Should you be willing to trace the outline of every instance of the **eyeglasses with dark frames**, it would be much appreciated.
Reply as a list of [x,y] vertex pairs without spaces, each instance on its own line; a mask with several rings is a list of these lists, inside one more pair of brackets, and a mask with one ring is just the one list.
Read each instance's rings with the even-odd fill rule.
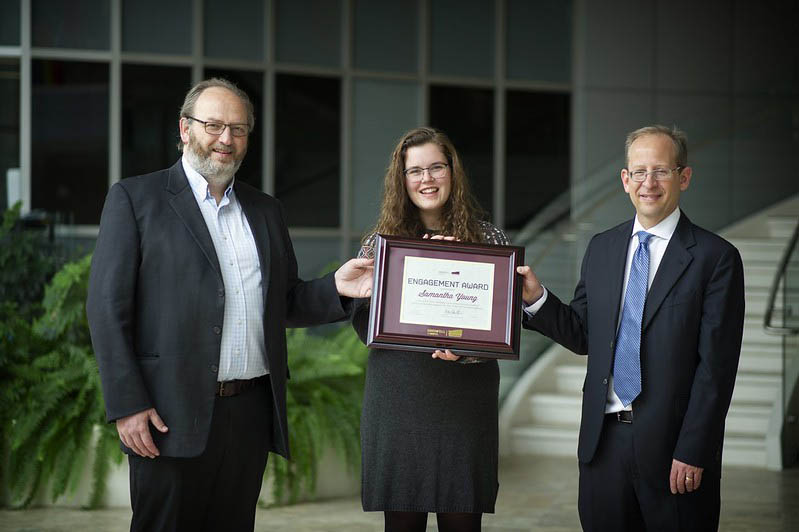
[[225,129],[229,127],[233,136],[236,137],[243,137],[248,135],[250,131],[249,125],[245,124],[230,124],[213,121],[205,121],[188,115],[184,117],[202,124],[207,134],[218,136],[222,135]]

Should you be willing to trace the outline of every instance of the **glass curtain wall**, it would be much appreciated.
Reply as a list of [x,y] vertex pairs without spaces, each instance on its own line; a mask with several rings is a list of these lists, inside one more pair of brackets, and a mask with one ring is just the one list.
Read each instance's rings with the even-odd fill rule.
[[244,0],[233,2],[222,0],[6,0],[0,4],[0,91],[5,101],[20,102],[0,110],[0,199],[5,207],[9,190],[22,198],[25,208],[43,210],[61,221],[57,234],[89,238],[96,236],[103,199],[109,186],[122,178],[167,167],[178,159],[178,110],[186,90],[198,80],[215,75],[232,80],[250,95],[256,107],[256,127],[238,178],[278,197],[284,203],[303,276],[312,276],[331,261],[346,259],[356,251],[361,236],[372,227],[379,211],[383,176],[392,150],[402,132],[423,124],[445,129],[463,155],[479,200],[493,222],[513,233],[524,226],[546,200],[567,190],[571,72],[571,2],[512,0]]

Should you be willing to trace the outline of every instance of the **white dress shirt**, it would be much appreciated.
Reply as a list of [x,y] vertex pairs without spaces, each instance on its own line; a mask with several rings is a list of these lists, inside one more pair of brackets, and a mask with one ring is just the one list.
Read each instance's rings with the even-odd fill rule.
[[210,192],[207,181],[191,167],[184,156],[181,162],[213,242],[218,259],[225,288],[225,301],[218,375],[218,381],[255,378],[267,373],[263,324],[264,308],[260,263],[254,238],[248,222],[233,189],[233,180],[218,205]]
[[[647,290],[651,287],[653,280],[667,248],[669,242],[677,226],[680,216],[680,209],[676,208],[673,212],[656,225],[648,229],[644,229],[636,216],[631,233],[628,247],[623,284],[619,305],[619,317],[617,323],[617,332],[621,321],[622,310],[632,262],[634,255],[639,243],[636,233],[643,230],[653,235],[650,239],[648,246],[650,256],[648,281]],[[616,394],[613,385],[613,375],[609,379],[608,392],[605,413],[611,413],[623,410],[632,410],[632,405],[625,408],[621,401]],[[533,315],[541,308],[546,300],[548,292],[544,286],[544,295],[538,300],[524,309],[528,314]]]

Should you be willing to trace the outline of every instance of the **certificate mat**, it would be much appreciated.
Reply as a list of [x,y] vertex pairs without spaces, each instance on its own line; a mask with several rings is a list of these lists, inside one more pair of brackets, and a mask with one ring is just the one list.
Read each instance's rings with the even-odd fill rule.
[[518,359],[522,309],[520,276],[514,270],[524,262],[524,248],[516,246],[501,246],[450,241],[387,236],[378,234],[374,246],[375,270],[367,336],[368,347],[431,353],[437,349],[451,349],[455,354],[496,358]]
[[459,261],[422,257],[406,256],[404,260],[403,283],[400,311],[400,322],[404,323],[448,327],[458,327],[482,330],[491,330],[491,321],[493,294],[494,264],[477,262]]

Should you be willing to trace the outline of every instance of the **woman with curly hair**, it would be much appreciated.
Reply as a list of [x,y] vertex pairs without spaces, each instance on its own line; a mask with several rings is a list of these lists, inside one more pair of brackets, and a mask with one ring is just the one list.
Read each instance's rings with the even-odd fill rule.
[[[449,351],[435,351],[432,356],[401,350],[373,349],[369,353],[361,427],[362,459],[362,503],[365,511],[384,511],[386,531],[425,531],[429,512],[436,512],[439,531],[479,531],[483,512],[493,513],[497,493],[499,369],[496,360],[461,357]],[[372,257],[376,233],[398,236],[441,238],[452,237],[461,241],[508,245],[508,239],[502,231],[482,219],[482,212],[472,196],[462,162],[447,135],[435,129],[424,127],[412,130],[404,135],[394,150],[384,180],[384,193],[379,221],[362,242],[360,257]],[[353,315],[353,326],[365,343],[369,316],[369,300],[360,300]]]

